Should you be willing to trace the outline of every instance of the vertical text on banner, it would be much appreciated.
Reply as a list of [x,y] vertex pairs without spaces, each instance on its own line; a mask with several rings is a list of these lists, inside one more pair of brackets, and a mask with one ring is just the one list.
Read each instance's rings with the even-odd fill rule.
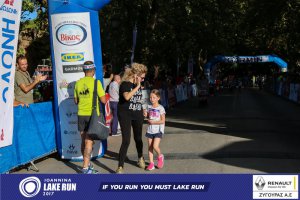
[[0,148],[3,147],[8,146],[12,144],[13,130],[13,110],[14,90],[14,86],[15,66],[19,29],[22,0],[15,1],[13,0],[6,0],[1,2],[0,15],[0,28],[1,32],[0,43],[0,60],[1,58],[0,67]]

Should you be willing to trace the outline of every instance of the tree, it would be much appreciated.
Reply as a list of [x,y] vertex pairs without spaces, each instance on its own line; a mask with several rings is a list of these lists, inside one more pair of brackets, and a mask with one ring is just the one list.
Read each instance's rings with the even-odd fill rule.
[[[34,1],[30,0],[23,0],[21,17],[20,30],[20,35],[21,39],[18,46],[18,54],[25,54],[28,58],[29,66],[31,66],[30,71],[33,72],[34,70],[34,66],[38,65],[41,61],[41,60],[46,58],[50,58],[50,40],[48,28],[47,0],[39,0]],[[28,19],[29,15],[34,12],[38,13],[35,19]]]

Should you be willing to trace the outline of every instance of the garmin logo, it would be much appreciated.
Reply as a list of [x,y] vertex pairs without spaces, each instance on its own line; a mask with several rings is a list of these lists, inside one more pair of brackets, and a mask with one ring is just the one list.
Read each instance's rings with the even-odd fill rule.
[[63,73],[74,73],[83,72],[83,64],[79,64],[81,65],[65,65],[61,66],[63,67]]
[[85,28],[79,25],[75,24],[66,24],[59,27],[56,32],[56,38],[60,43],[64,45],[69,46],[77,45],[83,42],[87,37],[87,32]]

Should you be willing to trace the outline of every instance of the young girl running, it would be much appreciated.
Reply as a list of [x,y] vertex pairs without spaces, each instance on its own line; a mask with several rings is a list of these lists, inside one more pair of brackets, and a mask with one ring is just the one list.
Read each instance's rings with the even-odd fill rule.
[[160,96],[160,91],[155,89],[151,91],[150,96],[150,101],[153,105],[148,105],[147,110],[144,110],[144,117],[148,117],[148,121],[149,125],[147,129],[146,136],[148,139],[148,149],[149,159],[150,163],[146,169],[146,170],[150,171],[155,169],[155,167],[153,157],[153,149],[157,154],[158,158],[157,159],[157,168],[162,168],[164,164],[164,156],[161,152],[159,145],[163,134],[164,134],[165,120],[165,114],[166,114],[165,110],[163,106],[159,104]]

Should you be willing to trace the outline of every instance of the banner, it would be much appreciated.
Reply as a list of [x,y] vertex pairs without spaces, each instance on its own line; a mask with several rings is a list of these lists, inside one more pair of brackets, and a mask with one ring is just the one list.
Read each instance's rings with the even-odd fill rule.
[[[54,85],[55,107],[58,151],[63,159],[82,160],[81,147],[81,138],[78,129],[77,106],[74,102],[74,87],[77,80],[84,77],[82,67],[84,62],[89,60],[94,61],[96,68],[96,78],[102,81],[102,62],[100,38],[100,30],[98,16],[98,11],[90,9],[99,9],[109,1],[79,1],[81,0],[67,1],[60,0],[58,1],[48,1],[49,7],[49,12],[52,54],[52,59],[54,74]],[[98,157],[104,154],[103,142],[95,141],[92,157]]]
[[273,62],[279,66],[281,70],[281,72],[287,72],[288,68],[287,70],[288,65],[284,60],[275,55],[269,55],[249,56],[229,56],[217,55],[219,56],[214,56],[210,61],[206,63],[204,67],[205,69],[205,73],[209,78],[209,74],[217,64],[222,62],[225,63],[258,63]]
[[48,155],[56,151],[55,133],[55,129],[53,111],[52,102],[45,102],[41,103],[31,104],[29,108],[20,106],[14,107],[14,121],[13,144],[2,148],[0,148],[0,173],[4,173],[12,169]]
[[134,61],[134,55],[136,43],[137,35],[137,26],[135,23],[135,26],[133,30],[133,41],[132,50],[131,61],[131,65]]
[[1,45],[0,50],[0,60],[1,58],[0,67],[0,127],[0,148],[7,146],[12,144],[13,132],[13,112],[14,90],[14,81],[15,71],[16,57],[19,29],[21,10],[22,4],[22,0],[15,1],[13,0],[7,0],[1,1],[0,16],[0,26],[1,34],[0,41]]
[[[61,158],[70,159],[82,158],[81,149],[81,139],[79,131],[78,133],[77,112],[77,106],[74,102],[74,88],[76,81],[85,76],[82,69],[83,62],[86,60],[94,60],[93,49],[89,48],[92,44],[90,21],[90,17],[89,13],[66,13],[62,14],[55,14],[51,16],[52,26],[52,35],[55,36],[53,40],[54,52],[56,71],[55,75],[57,84],[56,83],[57,98],[59,110],[60,127],[62,146],[63,153]],[[98,152],[93,152],[93,155],[98,155]]]
[[209,200],[242,200],[265,199],[299,199],[299,189],[298,174],[280,175],[270,175],[260,174],[256,175],[246,174],[151,174],[140,174],[106,175],[102,174],[96,175],[52,174],[43,174],[27,175],[21,174],[19,175],[1,175],[1,195],[2,199],[41,199],[56,200],[65,199],[80,200],[84,199],[93,200],[105,199],[116,200],[132,200],[137,199],[150,200],[154,199],[161,200],[178,200],[187,199],[196,200],[200,199]]

